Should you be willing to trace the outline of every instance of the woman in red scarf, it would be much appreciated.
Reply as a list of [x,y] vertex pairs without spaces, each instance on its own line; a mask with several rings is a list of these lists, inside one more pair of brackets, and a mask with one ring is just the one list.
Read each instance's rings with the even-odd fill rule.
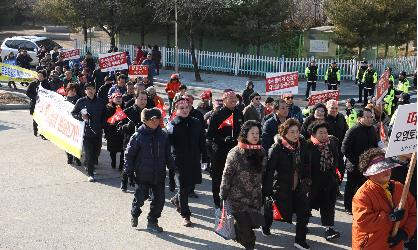
[[324,238],[327,240],[335,239],[340,237],[340,233],[333,228],[335,216],[335,207],[337,195],[338,181],[339,176],[336,171],[338,162],[338,138],[328,134],[328,124],[324,121],[315,121],[309,126],[308,130],[310,134],[310,138],[307,143],[306,159],[310,166],[312,183],[311,187],[310,200],[311,208],[320,211],[322,226],[326,227]]
[[[294,246],[299,249],[311,249],[306,242],[307,225],[309,220],[310,209],[308,197],[310,181],[310,170],[309,165],[305,162],[306,146],[306,142],[300,135],[300,124],[295,118],[290,118],[280,125],[278,133],[275,138],[275,142],[270,149],[268,155],[268,159],[267,170],[263,185],[263,192],[265,197],[271,197],[276,204],[282,217],[284,222],[292,223],[292,215],[296,211],[296,234]],[[266,203],[264,213],[266,222],[266,226],[262,227],[262,234],[271,236],[270,229],[273,219],[273,215],[271,205]]]

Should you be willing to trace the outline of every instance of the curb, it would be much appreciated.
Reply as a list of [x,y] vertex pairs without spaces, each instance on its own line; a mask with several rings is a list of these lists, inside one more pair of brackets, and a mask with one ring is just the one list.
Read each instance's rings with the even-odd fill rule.
[[2,104],[4,105],[0,105],[0,111],[7,110],[28,110],[29,108],[29,104]]

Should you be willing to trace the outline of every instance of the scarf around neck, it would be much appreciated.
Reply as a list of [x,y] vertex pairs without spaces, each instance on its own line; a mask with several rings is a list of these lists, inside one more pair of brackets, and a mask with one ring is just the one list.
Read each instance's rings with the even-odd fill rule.
[[242,148],[243,149],[254,149],[259,150],[263,147],[261,145],[255,144],[247,144],[242,142],[238,142],[238,147]]
[[312,136],[311,137],[311,142],[316,146],[317,146],[320,153],[320,170],[323,172],[330,170],[334,162],[334,158],[329,148],[330,140],[329,142],[329,138],[326,142],[323,143],[321,142],[316,138]]

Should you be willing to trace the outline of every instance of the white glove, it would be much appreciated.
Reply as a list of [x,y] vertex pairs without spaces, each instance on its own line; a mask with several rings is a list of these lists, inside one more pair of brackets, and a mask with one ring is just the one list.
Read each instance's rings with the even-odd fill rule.
[[201,165],[201,169],[204,170],[208,169],[207,168],[207,165],[209,164],[206,163],[202,163]]

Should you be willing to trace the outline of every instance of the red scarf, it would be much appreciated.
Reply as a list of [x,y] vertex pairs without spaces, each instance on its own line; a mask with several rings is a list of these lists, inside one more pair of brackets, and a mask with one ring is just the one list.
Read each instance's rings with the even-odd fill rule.
[[242,148],[243,149],[255,149],[259,150],[263,147],[261,145],[257,144],[246,144],[242,142],[238,142],[238,147]]
[[321,142],[316,138],[312,136],[310,137],[312,138],[310,138],[313,144],[317,146],[319,145],[324,146],[330,143],[329,139],[328,137],[326,142]]
[[283,137],[282,140],[282,145],[291,151],[293,151],[297,149],[298,147],[299,149],[299,143],[300,145],[299,139],[296,143],[297,147],[296,148],[294,147]]

